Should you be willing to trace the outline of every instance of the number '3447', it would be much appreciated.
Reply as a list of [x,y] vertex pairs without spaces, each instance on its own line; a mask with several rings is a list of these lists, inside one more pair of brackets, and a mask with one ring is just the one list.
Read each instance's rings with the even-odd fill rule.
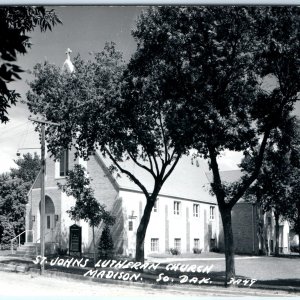
[[228,281],[228,285],[242,285],[251,287],[257,280],[258,279],[245,279],[231,278],[229,282]]

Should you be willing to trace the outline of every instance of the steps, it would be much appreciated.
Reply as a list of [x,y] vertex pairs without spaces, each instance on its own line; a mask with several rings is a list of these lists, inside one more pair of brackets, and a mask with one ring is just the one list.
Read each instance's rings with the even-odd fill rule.
[[39,254],[40,252],[40,244],[38,243],[24,243],[26,244],[19,246],[14,254],[14,256],[27,257],[32,258]]

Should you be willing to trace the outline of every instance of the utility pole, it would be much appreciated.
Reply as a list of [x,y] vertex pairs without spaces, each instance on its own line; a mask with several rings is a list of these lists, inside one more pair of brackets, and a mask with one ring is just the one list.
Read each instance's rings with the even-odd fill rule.
[[60,124],[47,121],[45,119],[41,119],[29,117],[28,119],[34,122],[42,124],[41,125],[41,178],[41,200],[40,221],[40,237],[41,251],[41,255],[42,259],[41,264],[40,274],[43,275],[44,271],[44,259],[43,259],[45,255],[45,176],[46,172],[45,157],[45,124],[57,126]]

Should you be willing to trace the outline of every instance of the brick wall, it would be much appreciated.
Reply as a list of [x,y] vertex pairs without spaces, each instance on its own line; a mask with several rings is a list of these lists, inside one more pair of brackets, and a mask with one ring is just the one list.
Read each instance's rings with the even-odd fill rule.
[[106,206],[107,210],[111,210],[113,208],[115,200],[118,194],[118,185],[110,175],[107,169],[98,156],[92,156],[87,163],[87,167],[89,175],[92,178],[91,185],[94,190],[95,194],[95,198],[102,204]]
[[[235,205],[232,210],[232,226],[234,239],[235,251],[236,253],[247,254],[258,254],[258,237],[257,232],[258,228],[257,219],[257,211],[255,207],[253,208],[252,204],[244,202],[242,202]],[[224,236],[222,222],[220,219],[221,232],[220,233],[220,243],[219,243],[221,251],[224,251]]]

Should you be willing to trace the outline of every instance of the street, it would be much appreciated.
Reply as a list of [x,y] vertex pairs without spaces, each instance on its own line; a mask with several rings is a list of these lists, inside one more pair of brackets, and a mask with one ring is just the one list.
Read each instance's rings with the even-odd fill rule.
[[106,284],[97,282],[83,281],[57,277],[55,278],[44,276],[29,274],[6,272],[0,271],[0,296],[46,296],[50,297],[65,296],[107,296],[111,297],[116,296],[156,296],[160,297],[175,296],[187,296],[191,297],[208,296],[279,296],[295,296],[298,294],[290,294],[285,292],[267,291],[251,289],[232,288],[228,289],[217,287],[208,287],[190,288],[186,287],[180,289],[178,288],[158,289],[150,287],[139,287],[131,285]]

